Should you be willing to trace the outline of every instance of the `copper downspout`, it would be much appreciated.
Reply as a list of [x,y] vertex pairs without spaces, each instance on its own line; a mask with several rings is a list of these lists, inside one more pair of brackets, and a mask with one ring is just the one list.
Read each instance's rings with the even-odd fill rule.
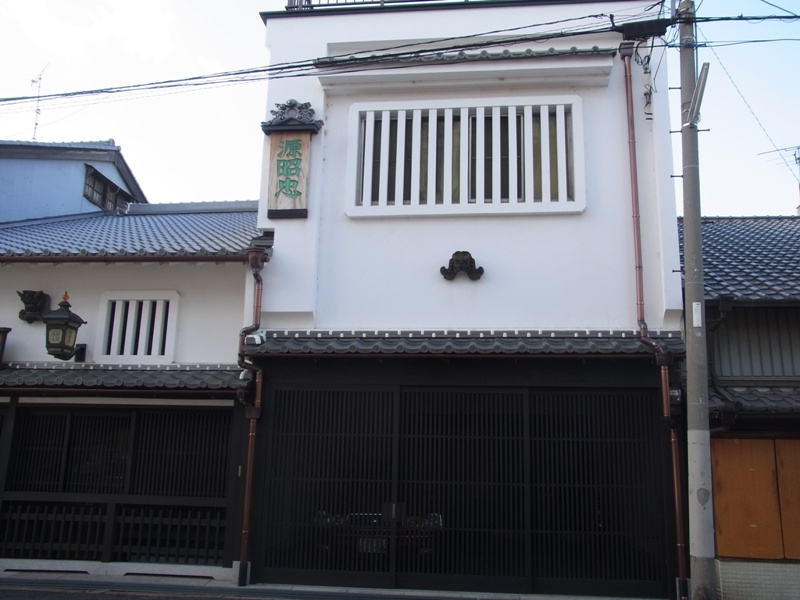
[[688,583],[686,565],[686,549],[684,527],[682,480],[680,474],[680,451],[675,423],[672,418],[669,385],[669,367],[671,363],[671,355],[665,352],[659,343],[650,337],[645,319],[644,300],[643,268],[638,179],[638,169],[636,155],[636,143],[632,86],[631,60],[634,50],[634,41],[624,41],[620,47],[621,57],[624,63],[630,174],[635,267],[637,320],[641,341],[653,348],[661,373],[661,380],[660,384],[663,416],[670,428],[670,441],[674,508],[679,598],[688,600]]
[[255,379],[254,400],[252,405],[246,405],[245,414],[248,422],[247,454],[245,468],[245,477],[243,493],[242,524],[239,564],[238,585],[243,586],[247,585],[249,577],[248,553],[251,516],[253,476],[255,457],[255,446],[258,420],[261,412],[261,399],[263,380],[263,370],[245,360],[243,349],[245,337],[259,329],[262,304],[263,281],[261,275],[261,270],[270,257],[264,248],[250,247],[247,252],[255,281],[253,307],[253,324],[241,330],[239,336],[239,359],[238,364],[241,368],[255,373]]

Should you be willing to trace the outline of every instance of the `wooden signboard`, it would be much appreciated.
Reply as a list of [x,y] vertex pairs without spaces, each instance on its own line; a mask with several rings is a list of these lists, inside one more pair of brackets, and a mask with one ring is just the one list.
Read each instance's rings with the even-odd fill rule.
[[[270,166],[268,208],[271,217],[279,216],[290,217],[307,216],[307,197],[308,165],[310,161],[311,133],[307,131],[296,131],[292,132],[276,132],[271,134]],[[280,211],[277,216],[274,211]]]

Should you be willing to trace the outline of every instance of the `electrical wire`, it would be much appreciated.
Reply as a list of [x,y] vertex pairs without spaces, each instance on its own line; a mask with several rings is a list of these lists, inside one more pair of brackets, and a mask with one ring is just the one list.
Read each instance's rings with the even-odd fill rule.
[[[535,34],[499,39],[479,39],[489,35],[496,35],[528,29],[559,25],[590,19],[600,19],[611,20],[612,16],[607,14],[598,14],[496,30],[463,36],[433,40],[424,42],[427,47],[416,50],[396,51],[411,47],[419,47],[422,43],[405,44],[335,56],[324,57],[324,61],[341,60],[362,55],[373,55],[377,52],[393,52],[382,57],[386,62],[409,58],[416,58],[450,52],[474,50],[487,47],[539,42],[580,35],[588,35],[611,32],[614,28],[610,26],[601,27],[575,26]],[[0,107],[4,108],[11,105],[66,99],[188,87],[209,87],[306,75],[317,70],[319,58],[289,63],[282,63],[261,67],[145,83],[43,95],[0,98]],[[617,23],[632,22],[647,14],[648,9],[663,3],[657,2],[634,14],[618,18]],[[440,44],[462,39],[462,43],[445,46]]]
[[[739,87],[736,83],[717,53],[711,45],[705,45],[711,50],[720,66],[739,96],[762,131],[775,151],[779,151],[777,145],[770,135],[752,107],[747,100]],[[800,183],[800,178],[794,171],[791,165],[787,162],[785,157],[781,155],[784,164],[798,183]],[[697,28],[699,35],[705,39],[704,34]]]
[[[0,110],[6,113],[8,107],[36,102],[69,101],[70,105],[90,97],[96,103],[99,97],[161,90],[188,91],[182,88],[219,87],[275,79],[309,76],[318,74],[320,65],[326,63],[339,67],[346,66],[350,60],[362,70],[365,62],[369,62],[373,68],[404,68],[409,65],[397,65],[397,61],[435,56],[451,52],[463,52],[491,47],[501,47],[524,43],[539,43],[564,38],[607,33],[617,30],[621,24],[635,21],[649,15],[654,7],[659,6],[663,9],[663,0],[651,4],[632,15],[614,15],[601,13],[543,23],[531,24],[461,36],[391,46],[339,55],[224,72],[136,84],[33,96],[24,96],[0,98]],[[594,27],[584,24],[531,34],[489,39],[484,38],[546,26],[552,27],[591,19],[608,21],[612,24],[601,27]],[[800,17],[768,16],[740,16],[729,17],[696,17],[695,22],[793,20]],[[775,40],[745,40],[741,41],[713,43],[715,45],[727,45],[770,42]],[[663,46],[671,47],[676,44],[667,42]],[[799,41],[794,38],[779,41]],[[706,41],[705,45],[710,48],[711,42]],[[653,48],[662,46],[654,43]]]
[[799,15],[781,7],[766,0],[761,0],[763,3],[782,11],[793,16],[797,16],[800,17],[800,15]]

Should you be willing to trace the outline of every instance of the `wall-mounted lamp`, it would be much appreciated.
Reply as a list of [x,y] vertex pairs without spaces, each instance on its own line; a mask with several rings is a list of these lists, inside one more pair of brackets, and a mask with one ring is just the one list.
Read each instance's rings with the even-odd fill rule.
[[46,326],[46,346],[48,354],[62,360],[68,360],[75,357],[76,362],[84,362],[86,344],[76,344],[78,328],[87,322],[69,310],[71,306],[68,300],[70,296],[65,292],[59,305],[59,309],[47,312],[42,315],[42,320]]

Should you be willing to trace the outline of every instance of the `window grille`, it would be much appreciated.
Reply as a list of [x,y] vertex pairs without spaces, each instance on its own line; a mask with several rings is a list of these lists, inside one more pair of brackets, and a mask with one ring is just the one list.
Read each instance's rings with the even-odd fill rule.
[[409,103],[387,106],[359,104],[353,107],[351,139],[356,141],[351,150],[351,173],[353,177],[348,212],[350,216],[410,215],[560,212],[581,212],[585,205],[583,179],[581,104],[576,96],[519,100],[492,100],[488,103],[458,106],[446,103]]
[[109,293],[103,295],[101,311],[104,315],[104,328],[99,346],[102,360],[124,363],[160,364],[172,362],[174,348],[178,302],[178,294],[174,292],[147,292],[145,293]]
[[129,203],[134,202],[133,197],[90,165],[86,165],[86,172],[84,186],[84,197],[94,204],[106,211],[112,212],[118,209],[126,209]]

